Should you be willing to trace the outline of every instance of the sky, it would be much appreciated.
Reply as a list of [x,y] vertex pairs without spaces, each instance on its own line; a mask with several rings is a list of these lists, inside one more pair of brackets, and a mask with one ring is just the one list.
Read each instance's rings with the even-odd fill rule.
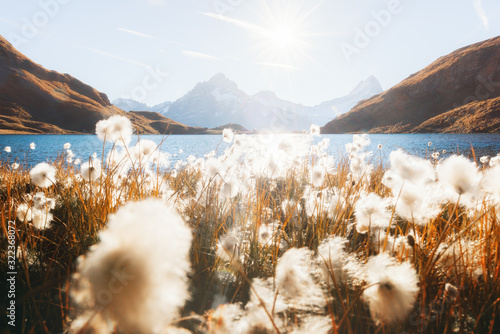
[[284,0],[28,0],[17,1],[0,0],[0,33],[22,53],[48,69],[69,74],[107,94],[111,101],[118,98],[130,98],[151,105],[180,98],[198,83],[222,72],[249,95],[264,90],[274,91],[279,98],[310,106],[348,94],[359,82],[373,74],[386,90],[441,57],[461,47],[500,35],[500,1],[496,0]]

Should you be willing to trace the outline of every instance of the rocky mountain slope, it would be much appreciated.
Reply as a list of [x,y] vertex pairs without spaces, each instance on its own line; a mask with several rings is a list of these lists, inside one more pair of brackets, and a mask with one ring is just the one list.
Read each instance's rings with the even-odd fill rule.
[[237,84],[227,78],[220,72],[207,81],[199,83],[190,91],[179,99],[173,102],[165,102],[155,106],[144,109],[144,105],[134,100],[119,99],[112,102],[117,106],[128,111],[140,109],[157,112],[186,124],[196,126],[215,127],[221,124],[232,123],[237,123],[249,129],[266,130],[264,129],[293,131],[302,130],[307,130],[311,124],[324,124],[336,116],[347,112],[360,101],[383,91],[377,79],[372,76],[358,85],[351,93],[346,96],[328,101],[316,106],[310,107],[280,99],[272,91],[262,91],[251,96],[238,88]]
[[184,129],[181,131],[199,131],[199,129],[191,129],[165,118],[161,120],[165,125],[160,126],[143,115],[132,115],[112,105],[106,95],[85,84],[72,76],[48,70],[32,61],[17,50],[6,40],[0,35],[0,133],[94,133],[96,123],[100,120],[115,115],[123,115],[131,118],[137,133],[144,133],[155,134],[164,133],[166,123],[170,125],[169,129]]
[[435,132],[464,133],[500,132],[500,110],[499,106],[500,88],[500,37],[491,39],[462,48],[446,56],[440,58],[422,70],[412,75],[397,85],[381,94],[359,103],[349,112],[334,119],[321,129],[322,133],[338,133],[361,132],[384,133]]

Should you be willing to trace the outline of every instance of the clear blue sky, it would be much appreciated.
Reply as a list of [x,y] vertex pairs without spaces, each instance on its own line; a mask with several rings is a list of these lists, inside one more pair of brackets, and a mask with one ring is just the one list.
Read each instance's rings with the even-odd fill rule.
[[460,47],[500,35],[500,1],[496,0],[385,0],[287,0],[105,0],[32,0],[14,1],[0,0],[0,33],[23,53],[46,68],[69,74],[105,93],[113,100],[120,97],[132,97],[150,105],[179,98],[198,83],[221,71],[250,95],[262,90],[273,90],[281,98],[308,105],[313,105],[346,94],[360,81],[374,74],[386,90],[438,58]]

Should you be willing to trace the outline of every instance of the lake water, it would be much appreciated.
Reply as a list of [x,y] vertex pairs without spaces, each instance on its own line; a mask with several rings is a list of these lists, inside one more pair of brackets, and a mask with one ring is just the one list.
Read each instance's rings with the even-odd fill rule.
[[[401,148],[414,155],[425,156],[437,150],[443,158],[443,150],[447,151],[445,157],[452,153],[458,153],[471,157],[471,144],[478,158],[484,155],[497,155],[500,151],[500,134],[375,134],[370,136],[371,144],[368,149],[378,153],[377,145],[382,143],[381,155],[383,159],[387,158],[391,151]],[[0,160],[4,161],[26,163],[30,165],[40,162],[52,160],[60,153],[64,151],[63,146],[66,142],[71,144],[71,150],[76,154],[75,158],[86,159],[94,153],[101,157],[104,144],[94,135],[0,135]],[[217,149],[217,153],[221,153],[230,145],[222,141],[222,135],[172,135],[168,137],[157,135],[144,135],[140,138],[152,140],[159,144],[163,141],[161,150],[170,153],[173,161],[187,158],[190,154],[200,158],[205,154]],[[345,144],[352,141],[353,135],[323,135],[314,139],[317,143],[323,138],[330,138],[330,154],[337,156],[345,151]],[[5,146],[10,146],[12,151],[8,154],[4,150]],[[29,145],[33,142],[37,145],[35,150],[31,150]],[[106,153],[112,145],[106,143]],[[428,146],[429,141],[432,145]]]

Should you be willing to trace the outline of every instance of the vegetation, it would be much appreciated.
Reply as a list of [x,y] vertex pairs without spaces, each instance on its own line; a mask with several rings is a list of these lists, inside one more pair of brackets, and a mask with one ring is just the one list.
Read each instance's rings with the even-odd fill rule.
[[[9,221],[16,222],[16,329],[12,332],[31,333],[143,332],[194,333],[390,333],[413,332],[431,333],[462,332],[499,332],[500,247],[500,166],[497,158],[476,163],[456,155],[440,161],[438,154],[424,159],[410,156],[400,150],[391,153],[389,166],[365,149],[369,137],[356,135],[345,156],[334,158],[328,154],[328,140],[316,141],[317,128],[312,127],[311,134],[282,137],[278,140],[263,136],[233,136],[232,131],[224,131],[224,139],[234,144],[218,157],[214,151],[199,159],[192,157],[168,167],[168,156],[155,144],[144,139],[132,148],[123,136],[113,134],[113,149],[108,157],[91,158],[78,167],[65,151],[54,161],[34,171],[2,160],[0,167],[0,211],[3,237],[0,246],[7,251]],[[98,295],[116,267],[127,273],[131,281],[110,292],[110,301],[103,302]],[[7,252],[1,252],[2,281],[9,270]],[[164,311],[165,315],[149,319],[145,308]],[[186,291],[187,300],[168,287]],[[110,129],[103,128],[102,139],[110,138]],[[4,292],[2,306],[10,302]],[[182,229],[188,226],[191,236]]]

